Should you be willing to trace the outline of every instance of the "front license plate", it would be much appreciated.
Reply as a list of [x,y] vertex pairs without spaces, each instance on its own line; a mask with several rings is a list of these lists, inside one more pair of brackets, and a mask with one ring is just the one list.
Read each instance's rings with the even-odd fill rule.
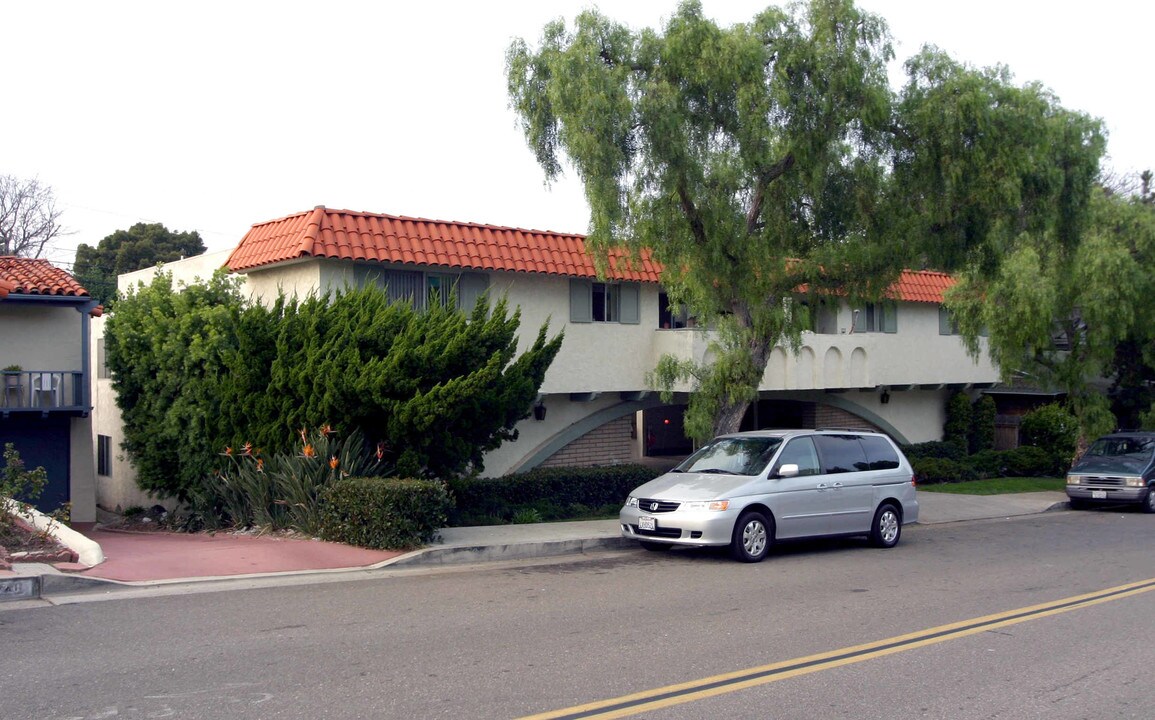
[[652,531],[656,529],[656,520],[654,517],[644,516],[640,516],[638,520],[638,526],[639,530]]
[[1103,490],[1092,490],[1091,495],[1092,499],[1107,499],[1107,492]]

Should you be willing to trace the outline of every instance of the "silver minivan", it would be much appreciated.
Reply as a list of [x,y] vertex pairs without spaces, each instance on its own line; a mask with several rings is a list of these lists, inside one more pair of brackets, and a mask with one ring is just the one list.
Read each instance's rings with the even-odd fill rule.
[[729,546],[734,557],[743,562],[761,562],[775,540],[831,536],[867,536],[876,547],[889,548],[898,544],[903,524],[918,522],[918,506],[913,469],[896,444],[885,434],[853,430],[764,430],[718,436],[667,473],[633,490],[619,514],[622,534],[650,550],[664,550],[674,546]]

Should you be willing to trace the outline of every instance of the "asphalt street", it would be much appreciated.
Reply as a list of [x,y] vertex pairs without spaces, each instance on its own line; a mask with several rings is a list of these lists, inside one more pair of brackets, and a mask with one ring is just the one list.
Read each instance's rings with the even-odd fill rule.
[[[0,714],[12,720],[83,718],[516,718],[551,712],[551,717],[754,718],[926,717],[931,718],[1148,718],[1151,697],[1147,671],[1155,662],[1153,613],[1155,518],[1133,511],[1071,512],[907,528],[899,548],[883,552],[854,539],[781,546],[761,565],[739,565],[720,552],[692,551],[656,554],[633,550],[554,560],[401,571],[371,579],[42,607],[1,611]],[[711,686],[705,695],[670,689],[686,683]],[[651,705],[622,706],[621,698],[636,694]],[[616,702],[613,716],[596,704]]]

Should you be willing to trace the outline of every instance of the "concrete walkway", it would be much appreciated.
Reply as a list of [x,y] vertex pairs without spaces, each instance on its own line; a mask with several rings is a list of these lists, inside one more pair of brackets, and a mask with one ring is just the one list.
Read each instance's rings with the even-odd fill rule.
[[[306,574],[391,567],[433,566],[557,556],[635,547],[635,543],[621,537],[617,520],[607,520],[442,529],[439,541],[413,552],[379,551],[326,542],[255,535],[115,532],[93,528],[82,528],[82,534],[99,544],[106,560],[80,572],[63,572],[49,565],[15,563],[11,572],[0,571],[0,601],[36,598],[43,591],[66,592],[235,578]],[[1033,514],[1067,507],[1065,493],[1047,492],[984,496],[919,492],[920,524],[935,524]]]

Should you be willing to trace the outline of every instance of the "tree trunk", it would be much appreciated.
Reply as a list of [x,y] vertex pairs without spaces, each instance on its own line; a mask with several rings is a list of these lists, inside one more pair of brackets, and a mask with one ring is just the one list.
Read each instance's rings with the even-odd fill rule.
[[[735,307],[734,317],[749,336],[743,353],[746,360],[727,384],[736,389],[747,389],[755,399],[775,342],[772,338],[757,336],[752,329],[752,321],[748,308]],[[746,412],[750,405],[748,400],[737,400],[731,396],[719,398],[714,423],[714,431],[716,435],[738,432]]]

